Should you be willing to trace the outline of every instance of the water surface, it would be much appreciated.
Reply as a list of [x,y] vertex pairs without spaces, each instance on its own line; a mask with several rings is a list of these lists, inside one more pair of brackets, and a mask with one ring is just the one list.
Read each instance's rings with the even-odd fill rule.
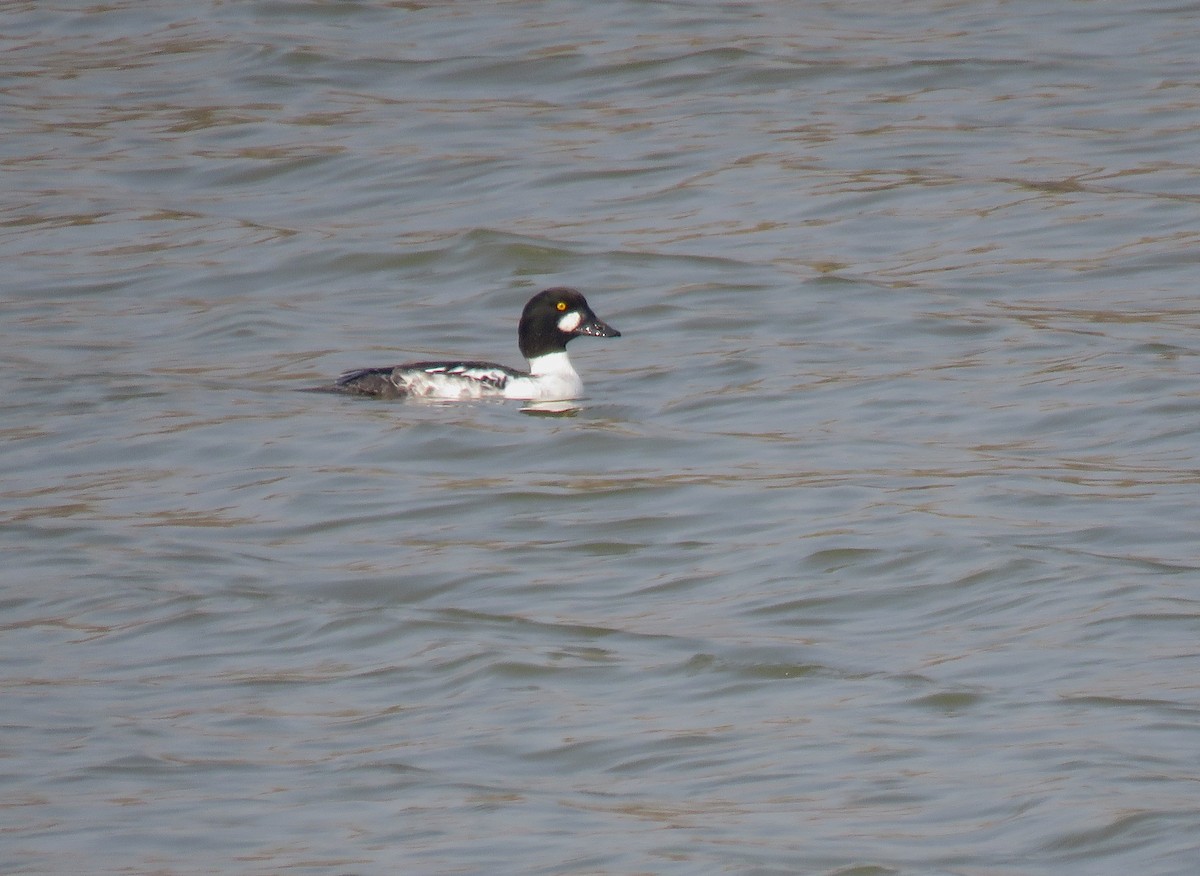
[[[6,370],[0,450],[2,730],[0,869],[7,873],[460,873],[1187,874],[1200,851],[1197,749],[1200,564],[1197,245],[1200,240],[1195,10],[1151,3],[863,4],[158,2],[7,4],[1,57],[4,282],[0,339]],[[567,416],[533,416],[514,404],[384,404],[296,392],[350,368],[451,354],[519,364],[514,323],[526,298],[545,285],[576,285],[624,337],[571,344],[589,395]]]

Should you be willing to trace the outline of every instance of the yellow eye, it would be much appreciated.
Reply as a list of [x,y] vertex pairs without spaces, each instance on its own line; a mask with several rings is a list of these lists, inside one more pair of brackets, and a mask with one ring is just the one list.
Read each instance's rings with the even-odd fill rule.
[[564,301],[559,301],[556,306],[558,311],[562,312],[566,310],[568,305]]

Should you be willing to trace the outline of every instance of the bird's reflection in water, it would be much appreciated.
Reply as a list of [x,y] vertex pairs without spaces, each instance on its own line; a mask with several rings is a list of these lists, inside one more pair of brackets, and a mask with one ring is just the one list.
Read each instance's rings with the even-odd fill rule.
[[524,406],[520,409],[522,413],[534,416],[559,417],[569,417],[574,416],[582,409],[580,404],[566,400],[559,401],[534,401]]

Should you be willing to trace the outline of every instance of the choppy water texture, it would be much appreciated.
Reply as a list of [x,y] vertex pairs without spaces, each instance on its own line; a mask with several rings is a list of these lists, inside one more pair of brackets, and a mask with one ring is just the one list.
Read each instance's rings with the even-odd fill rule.
[[[937,874],[1192,874],[1200,857],[1200,387],[1200,167],[1200,11],[1186,3],[200,2],[3,4],[2,301],[0,873]],[[293,392],[350,368],[453,353],[519,364],[514,327],[523,300],[544,285],[576,285],[625,337],[571,346],[589,395],[570,416],[530,416],[516,404],[410,405]]]

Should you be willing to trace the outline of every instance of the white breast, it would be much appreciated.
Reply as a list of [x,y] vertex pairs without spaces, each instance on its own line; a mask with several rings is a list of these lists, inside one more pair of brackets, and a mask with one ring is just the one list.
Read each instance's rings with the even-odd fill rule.
[[583,386],[565,351],[536,357],[530,360],[530,375],[511,379],[504,388],[504,396],[511,399],[542,401],[564,400],[577,398],[582,394]]

